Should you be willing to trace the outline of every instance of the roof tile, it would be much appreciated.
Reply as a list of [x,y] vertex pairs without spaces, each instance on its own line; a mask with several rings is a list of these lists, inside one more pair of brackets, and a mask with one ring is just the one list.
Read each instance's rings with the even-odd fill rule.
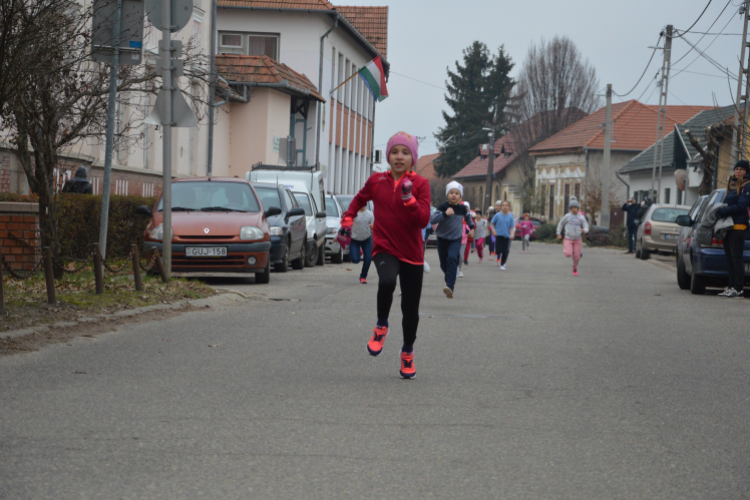
[[440,156],[440,152],[435,154],[427,155],[419,157],[416,164],[414,170],[416,173],[429,180],[437,179],[438,176],[435,170],[434,165],[435,160]]
[[223,55],[216,57],[216,71],[230,82],[245,83],[280,83],[286,80],[293,87],[299,90],[299,94],[303,94],[309,91],[312,98],[322,102],[326,102],[324,98],[319,94],[314,84],[303,74],[299,73],[267,56]]
[[369,6],[336,6],[335,9],[339,11],[382,55],[384,59],[387,59],[388,19],[389,8],[386,6],[379,7]]
[[217,0],[217,6],[236,7],[275,8],[282,9],[302,9],[325,10],[334,10],[333,4],[325,0],[237,0]]
[[[506,135],[495,142],[495,156],[493,160],[493,174],[495,175],[506,168],[518,157],[520,152],[516,150],[512,134]],[[457,179],[478,176],[486,176],[488,165],[488,148],[483,147],[479,155],[453,177]]]

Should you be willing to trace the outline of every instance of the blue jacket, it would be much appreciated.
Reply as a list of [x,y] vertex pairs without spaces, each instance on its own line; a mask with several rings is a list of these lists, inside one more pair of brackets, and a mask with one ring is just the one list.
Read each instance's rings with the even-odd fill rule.
[[728,190],[724,202],[727,206],[723,207],[716,212],[720,218],[730,216],[732,217],[735,224],[740,224],[749,225],[748,214],[748,207],[750,207],[750,172],[748,172],[744,178],[746,184],[739,194],[734,190]]

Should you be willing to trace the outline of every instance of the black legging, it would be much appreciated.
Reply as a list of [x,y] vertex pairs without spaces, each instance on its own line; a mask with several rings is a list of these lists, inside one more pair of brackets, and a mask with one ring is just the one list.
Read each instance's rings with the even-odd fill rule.
[[402,324],[404,345],[410,348],[415,343],[419,317],[419,310],[424,270],[423,265],[415,265],[401,261],[391,254],[379,253],[372,258],[379,277],[379,284],[377,298],[377,310],[378,320],[388,320],[390,311],[398,277],[402,293],[401,302],[401,308],[403,317]]
[[508,256],[510,247],[510,237],[497,236],[496,238],[495,249],[496,255],[501,258],[501,265],[505,265],[507,261]]

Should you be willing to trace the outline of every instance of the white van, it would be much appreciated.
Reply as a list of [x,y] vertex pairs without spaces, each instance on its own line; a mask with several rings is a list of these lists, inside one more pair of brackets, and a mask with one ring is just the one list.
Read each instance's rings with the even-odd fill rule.
[[307,242],[305,260],[305,266],[323,265],[325,261],[325,245],[327,228],[324,198],[324,185],[323,174],[312,167],[284,167],[268,165],[256,165],[244,175],[248,181],[278,184],[285,186],[292,192],[299,206],[305,210],[307,227]]

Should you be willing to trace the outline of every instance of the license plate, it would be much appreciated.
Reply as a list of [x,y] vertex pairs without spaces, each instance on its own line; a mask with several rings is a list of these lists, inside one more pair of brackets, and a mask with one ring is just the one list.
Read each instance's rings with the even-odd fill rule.
[[227,247],[186,247],[186,257],[227,257]]
[[664,237],[665,240],[677,240],[678,236],[679,235],[665,234]]

